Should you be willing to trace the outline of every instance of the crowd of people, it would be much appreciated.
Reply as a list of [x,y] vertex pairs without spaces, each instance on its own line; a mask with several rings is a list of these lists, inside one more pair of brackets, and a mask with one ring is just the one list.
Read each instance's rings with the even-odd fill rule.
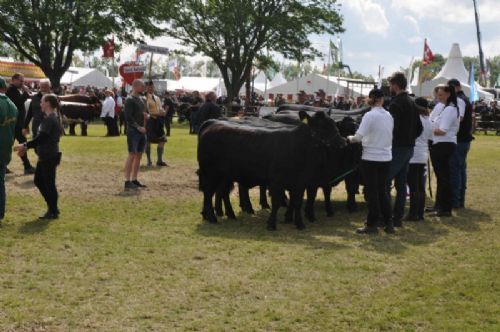
[[[445,85],[436,86],[435,92],[435,105],[429,115],[429,101],[423,98],[414,99],[406,92],[407,80],[403,73],[396,73],[388,79],[393,97],[387,110],[383,108],[384,98],[382,91],[375,89],[370,92],[368,104],[372,107],[364,116],[355,135],[348,137],[349,142],[361,142],[363,149],[361,167],[362,176],[365,182],[365,191],[369,210],[365,226],[356,231],[360,234],[378,233],[378,227],[383,227],[386,233],[395,233],[395,227],[402,227],[403,220],[411,222],[423,220],[425,209],[425,182],[430,170],[426,166],[429,154],[437,180],[436,200],[432,208],[427,209],[428,213],[438,217],[452,217],[452,209],[464,208],[467,183],[467,156],[472,139],[472,106],[463,92],[459,81],[453,78]],[[408,186],[410,190],[410,208],[408,214],[404,214]],[[393,181],[396,192],[396,197],[392,210],[390,192]]]
[[[467,156],[472,139],[472,121],[473,107],[461,89],[460,82],[455,79],[435,89],[435,100],[429,101],[423,98],[413,99],[406,90],[407,81],[403,73],[395,73],[389,80],[392,98],[388,107],[384,109],[384,96],[381,90],[375,89],[371,91],[367,102],[372,109],[365,114],[355,135],[348,137],[349,142],[361,142],[363,150],[360,170],[365,181],[365,191],[369,210],[365,227],[358,229],[358,233],[375,233],[381,225],[387,233],[393,233],[395,227],[401,227],[403,221],[418,221],[424,219],[426,177],[430,175],[427,163],[429,156],[437,179],[436,205],[428,211],[439,217],[452,217],[452,209],[464,208],[467,183]],[[25,174],[35,174],[35,182],[46,202],[48,209],[42,218],[51,219],[59,217],[59,210],[57,204],[56,171],[61,159],[58,143],[63,132],[58,99],[51,89],[50,80],[39,81],[37,93],[33,93],[24,83],[24,75],[14,74],[8,87],[4,79],[0,80],[0,220],[5,216],[5,177],[15,139],[19,143],[14,147],[23,163]],[[174,111],[179,111],[180,105],[188,105],[189,112],[177,112],[189,118],[192,133],[197,133],[202,123],[209,119],[222,117],[222,110],[217,104],[217,95],[212,92],[207,94],[204,101],[199,93],[176,95],[166,91],[158,96],[152,81],[134,80],[131,92],[88,87],[77,92],[96,96],[102,100],[101,117],[107,128],[107,136],[121,135],[122,124],[127,137],[128,155],[125,165],[125,190],[135,190],[146,187],[138,178],[142,154],[146,153],[148,166],[152,166],[151,145],[156,145],[156,166],[165,167],[164,150],[170,132]],[[39,156],[35,169],[25,152],[33,147]],[[392,207],[390,193],[393,182],[397,197]],[[409,187],[410,205],[408,213],[404,213],[407,193]],[[31,97],[29,108],[25,110],[25,101]],[[29,133],[33,139],[28,141]]]

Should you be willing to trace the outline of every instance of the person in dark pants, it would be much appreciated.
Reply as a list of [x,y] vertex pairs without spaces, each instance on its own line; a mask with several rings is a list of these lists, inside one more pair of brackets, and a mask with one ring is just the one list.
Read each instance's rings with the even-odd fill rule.
[[[26,138],[23,134],[22,130],[24,127],[24,123],[26,115],[25,104],[24,106],[25,101],[29,98],[29,88],[24,85],[24,75],[17,73],[12,76],[11,84],[7,90],[6,94],[12,101],[16,106],[18,110],[18,116],[16,124],[15,135],[16,140],[21,144],[26,142]],[[24,169],[24,174],[33,174],[35,170],[32,166],[26,154],[21,157],[23,163]],[[23,91],[21,95],[20,89]]]
[[101,115],[100,116],[106,126],[107,130],[106,136],[118,136],[118,133],[114,130],[116,125],[115,118],[114,120],[115,114],[115,109],[116,103],[114,99],[114,94],[111,90],[106,90],[105,95],[106,97],[102,105]]
[[437,209],[434,213],[435,216],[444,217],[448,217],[452,216],[452,188],[450,174],[450,162],[456,147],[457,137],[457,133],[459,129],[460,117],[457,105],[456,96],[454,87],[445,85],[447,86],[438,86],[437,91],[437,98],[439,102],[434,109],[431,117],[433,132],[433,144],[430,151],[431,159],[434,170],[436,174],[437,181],[436,200],[435,205]]
[[173,121],[173,117],[177,106],[170,94],[171,93],[167,92],[166,93],[164,100],[163,106],[166,111],[165,121],[166,135],[167,137],[170,136],[171,126]]
[[416,138],[422,133],[422,126],[417,109],[416,104],[406,91],[407,84],[407,80],[403,73],[397,71],[389,78],[390,90],[395,96],[390,103],[389,110],[394,119],[394,126],[392,150],[392,159],[386,185],[386,195],[390,198],[392,180],[394,180],[396,192],[396,197],[393,210],[393,223],[395,227],[402,227],[402,219],[404,215],[404,209],[407,191],[407,175],[409,166],[409,162],[412,157]]
[[5,80],[0,76],[0,221],[4,218],[5,214],[6,197],[5,182],[5,177],[7,166],[11,160],[12,148],[15,137],[15,127],[17,119],[17,109],[13,102],[5,95],[6,89],[7,88]]
[[452,79],[447,83],[454,88],[457,95],[457,102],[464,105],[463,115],[461,112],[461,119],[459,129],[457,135],[457,143],[455,151],[451,159],[450,166],[451,178],[453,194],[453,200],[452,202],[453,208],[464,208],[465,202],[465,196],[467,184],[467,155],[470,149],[471,142],[474,138],[472,134],[472,106],[467,97],[462,90],[460,82],[456,79]]
[[394,121],[391,115],[382,106],[384,102],[384,97],[382,91],[378,89],[373,89],[369,94],[369,103],[373,108],[364,115],[359,128],[354,136],[348,136],[348,142],[352,143],[361,142],[363,148],[361,164],[361,170],[364,180],[366,196],[369,210],[365,227],[357,229],[357,234],[369,234],[378,232],[378,222],[381,215],[385,223],[385,232],[390,233],[395,233],[392,223],[391,216],[390,202],[389,198],[385,193],[386,180],[390,166],[392,155],[391,150]]
[[60,213],[58,206],[58,194],[56,184],[56,171],[61,159],[61,154],[59,148],[59,141],[63,131],[59,115],[58,114],[59,105],[57,96],[53,94],[47,94],[42,97],[41,104],[42,111],[44,112],[45,116],[40,125],[37,136],[31,141],[16,146],[15,149],[19,155],[25,154],[28,149],[35,148],[39,158],[36,167],[34,182],[48,205],[48,211],[39,219],[57,219]]
[[51,84],[49,80],[40,80],[40,89],[38,93],[33,96],[30,104],[28,110],[24,124],[23,135],[26,136],[30,133],[29,126],[30,122],[32,122],[31,130],[32,137],[37,137],[38,129],[44,117],[44,114],[41,109],[41,100],[43,95],[51,93]]
[[415,101],[417,105],[422,106],[419,108],[420,118],[423,128],[422,134],[416,140],[414,149],[414,153],[409,163],[409,169],[407,178],[408,186],[410,190],[410,208],[408,214],[405,218],[405,221],[417,221],[424,220],[425,199],[426,195],[425,189],[426,173],[426,166],[429,156],[429,142],[432,138],[432,126],[429,118],[428,101],[424,98],[417,98]]

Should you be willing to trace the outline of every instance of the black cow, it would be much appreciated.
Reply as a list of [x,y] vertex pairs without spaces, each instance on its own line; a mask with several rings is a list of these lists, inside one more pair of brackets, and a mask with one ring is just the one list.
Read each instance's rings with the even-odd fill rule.
[[270,231],[276,229],[276,215],[281,204],[283,191],[288,190],[291,196],[290,213],[298,229],[304,229],[301,214],[302,197],[307,186],[314,181],[315,176],[325,167],[327,147],[343,147],[346,143],[340,136],[333,120],[320,111],[312,117],[302,111],[298,113],[303,124],[297,125],[278,124],[270,122],[268,127],[249,126],[248,124],[237,124],[219,120],[209,120],[200,128],[198,152],[200,190],[204,192],[203,218],[212,223],[217,222],[212,203],[212,198],[215,192],[227,193],[234,181],[247,187],[268,183],[271,194],[272,208],[267,227]]

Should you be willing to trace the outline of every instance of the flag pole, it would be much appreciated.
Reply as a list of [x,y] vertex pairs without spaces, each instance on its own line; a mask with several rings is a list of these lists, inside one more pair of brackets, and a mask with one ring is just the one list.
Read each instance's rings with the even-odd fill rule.
[[423,96],[422,95],[422,81],[423,71],[425,56],[425,50],[427,42],[427,40],[425,37],[424,42],[424,47],[422,59],[420,66],[419,73],[419,97]]
[[331,54],[331,41],[330,39],[329,46],[328,56],[327,69],[327,75],[326,92],[325,90],[327,97],[329,93],[330,76]]
[[149,75],[149,79],[151,82],[152,69],[153,57],[154,53],[152,51],[151,53],[149,67],[149,72],[148,77]]

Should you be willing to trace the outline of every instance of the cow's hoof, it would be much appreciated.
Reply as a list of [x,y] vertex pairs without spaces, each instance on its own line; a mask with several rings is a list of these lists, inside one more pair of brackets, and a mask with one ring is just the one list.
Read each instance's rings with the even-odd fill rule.
[[266,230],[267,229],[269,231],[276,231],[277,229],[276,225],[272,224],[267,224]]
[[233,214],[228,214],[227,217],[228,219],[235,220],[237,219],[235,215]]
[[221,217],[225,216],[223,215],[225,214],[221,211],[215,211],[216,216]]
[[243,209],[242,207],[242,212],[252,215],[255,214],[255,210],[254,212],[253,208],[245,208]]
[[302,223],[298,223],[296,226],[298,230],[304,230],[306,228],[305,224],[301,222]]

